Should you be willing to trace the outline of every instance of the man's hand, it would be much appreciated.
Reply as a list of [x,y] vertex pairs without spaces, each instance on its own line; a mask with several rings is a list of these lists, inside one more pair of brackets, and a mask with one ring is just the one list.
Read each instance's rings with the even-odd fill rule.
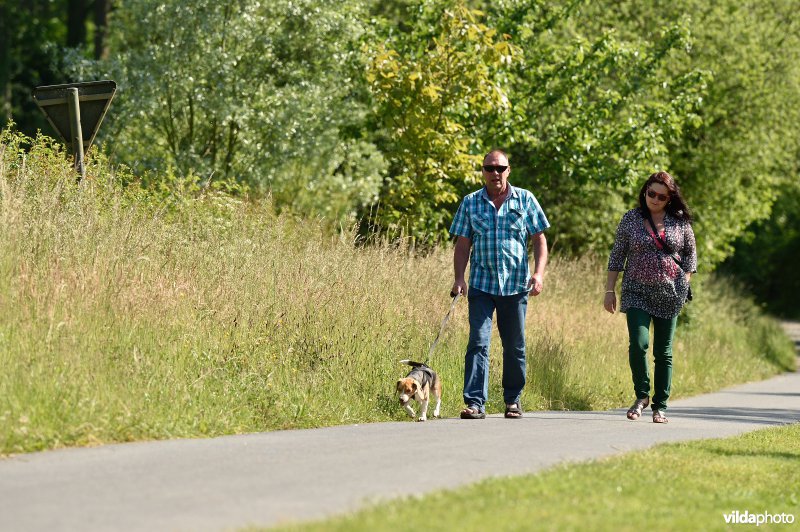
[[543,291],[543,277],[548,258],[547,242],[543,231],[535,234],[531,236],[533,250],[535,259],[535,264],[534,273],[528,283],[528,292],[534,296],[538,296]]
[[543,288],[543,280],[541,275],[533,275],[530,279],[528,283],[528,292],[534,296],[538,296],[542,292]]
[[456,294],[467,295],[467,285],[464,279],[456,280],[451,290],[451,294]]
[[458,236],[454,249],[454,277],[455,281],[451,291],[454,294],[467,295],[467,284],[465,280],[465,273],[470,254],[472,243],[470,239],[462,236]]

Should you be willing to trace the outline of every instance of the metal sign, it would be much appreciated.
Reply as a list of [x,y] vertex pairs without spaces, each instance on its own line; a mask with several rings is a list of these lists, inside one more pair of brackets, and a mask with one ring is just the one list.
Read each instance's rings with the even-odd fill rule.
[[37,105],[44,113],[48,121],[75,155],[75,167],[84,178],[83,152],[91,146],[116,90],[116,84],[113,80],[36,87],[33,97]]

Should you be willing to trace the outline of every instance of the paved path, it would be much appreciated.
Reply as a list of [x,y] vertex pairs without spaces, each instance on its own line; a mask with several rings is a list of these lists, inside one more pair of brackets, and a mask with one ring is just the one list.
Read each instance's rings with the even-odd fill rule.
[[[790,373],[764,381],[734,387],[715,393],[671,402],[668,425],[655,425],[646,416],[636,422],[626,421],[623,410],[600,412],[528,412],[522,420],[507,420],[495,415],[479,421],[448,419],[423,423],[397,422],[266,433],[199,440],[178,440],[111,445],[88,449],[71,449],[17,456],[0,462],[0,530],[26,531],[47,530],[115,531],[152,530],[230,530],[250,524],[266,526],[291,520],[315,518],[355,509],[368,502],[461,485],[491,476],[531,473],[561,462],[591,459],[648,447],[661,442],[730,436],[765,427],[800,421],[800,373]],[[795,339],[800,343],[800,324]]]
[[781,324],[789,337],[794,341],[799,353],[800,353],[800,322],[784,321]]

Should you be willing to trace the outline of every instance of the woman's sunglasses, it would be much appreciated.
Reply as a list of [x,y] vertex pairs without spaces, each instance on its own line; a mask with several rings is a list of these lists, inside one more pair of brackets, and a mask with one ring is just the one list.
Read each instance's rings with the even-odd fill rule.
[[483,170],[489,173],[496,172],[501,174],[507,170],[508,166],[498,165],[483,165]]
[[647,192],[647,196],[652,199],[656,198],[660,201],[667,201],[669,198],[669,196],[664,194],[657,193],[654,191],[648,188]]

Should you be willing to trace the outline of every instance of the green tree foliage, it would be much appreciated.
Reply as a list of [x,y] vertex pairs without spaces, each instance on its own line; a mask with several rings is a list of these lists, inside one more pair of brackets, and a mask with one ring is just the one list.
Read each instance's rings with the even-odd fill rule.
[[20,131],[33,136],[38,128],[54,135],[30,95],[36,86],[64,83],[70,81],[66,76],[65,57],[86,54],[89,39],[93,40],[96,57],[100,57],[105,48],[106,16],[110,7],[110,0],[77,1],[71,0],[0,0],[0,122],[14,121]]
[[[97,65],[76,61],[76,72],[117,79],[121,89],[101,133],[113,138],[114,156],[136,168],[164,170],[205,180],[236,180],[273,195],[278,206],[339,221],[369,211],[381,229],[407,231],[430,242],[444,235],[460,196],[480,185],[479,159],[490,147],[504,147],[511,157],[513,184],[534,190],[553,223],[550,235],[559,250],[579,254],[588,251],[606,252],[620,213],[633,205],[640,182],[651,172],[663,168],[675,174],[697,216],[696,226],[702,267],[711,268],[733,252],[732,242],[752,223],[765,219],[782,187],[797,174],[799,147],[795,124],[800,120],[799,0],[669,0],[651,2],[567,0],[344,0],[336,3],[323,0],[239,0],[229,3],[136,0],[120,3],[112,18],[109,60]],[[0,1],[5,29],[0,38],[17,48],[39,34],[54,42],[66,39],[65,17],[47,27],[54,14],[25,19],[24,9],[43,9],[45,3],[33,2],[31,7]],[[8,53],[0,66],[0,75],[9,70]]]
[[481,12],[467,7],[463,1],[424,2],[411,31],[396,34],[385,43],[375,41],[365,49],[368,59],[366,78],[375,100],[377,121],[384,129],[380,145],[390,164],[390,173],[381,190],[380,202],[375,219],[384,228],[403,230],[428,241],[445,234],[446,226],[458,201],[467,188],[480,182],[479,167],[484,147],[478,125],[485,114],[508,108],[509,102],[500,73],[512,63],[519,52],[505,37],[483,23]]
[[695,42],[688,55],[672,57],[663,67],[663,75],[675,80],[696,69],[711,71],[713,76],[700,109],[698,126],[682,136],[667,137],[670,163],[667,169],[675,174],[697,216],[696,230],[702,264],[711,268],[733,252],[732,243],[752,222],[766,217],[786,175],[795,175],[798,149],[796,126],[800,114],[798,21],[796,17],[800,4],[797,0],[742,1],[730,0],[710,3],[702,0],[675,0],[647,3],[632,1],[593,3],[582,12],[581,24],[599,31],[603,28],[615,28],[623,34],[649,39],[655,29],[678,20],[687,20]]
[[524,50],[524,61],[518,62],[511,78],[511,113],[486,121],[486,132],[510,150],[515,173],[512,182],[535,190],[552,222],[551,239],[563,251],[579,254],[590,250],[607,251],[620,215],[631,204],[643,177],[669,165],[669,142],[680,138],[699,123],[697,112],[707,85],[708,73],[693,68],[674,78],[664,73],[663,66],[671,57],[685,57],[692,41],[686,22],[678,21],[657,31],[650,41],[623,38],[611,28],[597,33],[575,22],[576,2],[564,4],[538,0],[511,0],[498,3],[490,21]]
[[668,164],[667,142],[698,121],[696,111],[706,86],[704,72],[692,71],[672,80],[659,71],[668,56],[685,50],[690,44],[687,27],[680,23],[665,29],[655,42],[623,42],[611,30],[597,36],[584,37],[571,26],[571,8],[539,0],[514,0],[488,5],[488,16],[459,2],[420,2],[413,31],[398,34],[390,49],[379,44],[371,56],[368,75],[389,140],[380,145],[393,164],[382,191],[379,220],[384,226],[402,225],[415,234],[445,230],[459,195],[481,183],[476,169],[486,148],[500,145],[508,150],[514,168],[513,183],[535,189],[550,215],[556,240],[563,249],[575,253],[608,246],[618,218],[606,216],[607,211],[621,212],[637,185],[640,174]]
[[796,181],[785,186],[769,217],[752,225],[747,232],[735,242],[735,253],[722,266],[724,271],[734,274],[745,283],[749,290],[772,311],[796,319],[800,319],[800,271],[797,266],[800,262],[800,182]]
[[141,0],[122,4],[116,14],[111,44],[113,60],[100,66],[119,82],[120,91],[113,115],[113,147],[117,156],[135,167],[150,169],[173,167],[181,174],[199,174],[205,179],[242,180],[257,189],[271,192],[279,206],[289,206],[307,214],[322,214],[336,220],[353,213],[360,205],[373,202],[386,165],[381,154],[361,132],[366,111],[359,68],[360,40],[366,29],[359,2],[332,3],[322,0],[278,0],[267,2],[248,0],[223,3],[206,0],[192,2]]
[[31,96],[34,86],[62,83],[63,79],[58,70],[59,58],[57,44],[65,45],[66,27],[59,15],[63,12],[64,2],[20,2],[8,0],[0,0],[0,121],[4,124],[9,120],[15,120],[20,130],[32,136],[38,128],[51,132],[43,115],[37,108]]

